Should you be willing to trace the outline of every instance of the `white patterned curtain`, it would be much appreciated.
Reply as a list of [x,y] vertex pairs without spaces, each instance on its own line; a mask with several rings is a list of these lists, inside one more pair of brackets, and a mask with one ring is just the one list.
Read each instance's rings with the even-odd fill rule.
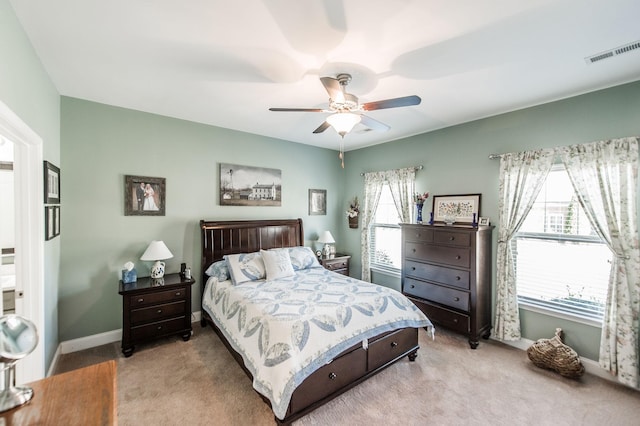
[[361,253],[362,275],[361,280],[371,282],[369,253],[370,251],[370,225],[375,217],[375,213],[378,205],[382,189],[386,179],[384,172],[372,172],[370,173],[365,173],[364,180],[364,195],[362,213]]
[[524,221],[542,187],[551,168],[554,157],[554,150],[538,150],[518,153],[503,154],[500,163],[499,190],[499,214],[497,260],[497,279],[496,302],[495,334],[498,339],[505,340],[518,340],[521,336],[513,254],[511,250],[511,240]]
[[371,282],[370,261],[370,226],[374,219],[381,193],[384,183],[388,184],[399,216],[402,222],[411,222],[412,202],[415,186],[415,167],[378,172],[365,173],[364,204],[362,219],[361,252],[362,265],[361,280]]
[[559,148],[564,163],[579,200],[592,226],[614,254],[612,264],[600,348],[600,365],[616,376],[621,383],[636,388],[640,387],[639,374],[639,343],[640,269],[640,253],[638,239],[637,212],[638,145],[640,138],[632,137]]

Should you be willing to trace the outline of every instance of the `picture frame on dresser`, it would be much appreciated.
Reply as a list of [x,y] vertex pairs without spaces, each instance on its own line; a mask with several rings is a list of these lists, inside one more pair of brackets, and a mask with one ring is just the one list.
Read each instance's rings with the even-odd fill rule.
[[434,222],[445,223],[445,217],[453,217],[456,223],[472,224],[478,218],[480,214],[481,194],[461,194],[457,195],[437,195],[433,196],[433,200],[432,209]]

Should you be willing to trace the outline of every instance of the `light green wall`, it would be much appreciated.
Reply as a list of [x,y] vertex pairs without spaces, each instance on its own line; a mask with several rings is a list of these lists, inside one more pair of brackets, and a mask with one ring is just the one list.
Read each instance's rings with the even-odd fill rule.
[[[498,216],[498,160],[488,160],[488,154],[522,151],[530,149],[568,145],[624,136],[640,135],[640,81],[601,91],[464,124],[372,147],[348,152],[346,156],[345,193],[342,202],[345,209],[349,199],[356,195],[362,197],[363,183],[362,172],[384,170],[423,164],[424,170],[417,172],[416,189],[421,192],[428,191],[433,195],[481,193],[481,215],[489,217],[494,224]],[[523,337],[533,340],[553,336],[556,325],[564,328],[566,344],[573,345],[581,355],[591,359],[598,358],[599,329],[528,312],[521,314]],[[360,234],[359,230],[349,230],[345,219],[341,226],[341,239],[344,243],[346,252],[354,255],[352,271],[359,273],[361,266],[359,254]],[[383,284],[396,288],[400,286],[400,278],[376,277]],[[428,201],[423,214],[427,217],[432,208]],[[495,235],[494,231],[493,258],[495,263]],[[348,135],[344,142],[348,145]],[[430,102],[426,96],[424,102]]]
[[[36,54],[18,21],[8,0],[0,0],[0,100],[5,104],[43,139],[43,158],[57,165],[62,166],[60,154],[60,97],[41,64]],[[44,321],[46,329],[39,334],[44,337],[46,369],[50,363],[58,346],[58,296],[60,253],[60,239],[57,238],[44,243],[44,255],[45,259],[44,272],[45,291],[44,296]]]
[[[120,270],[126,261],[134,261],[140,276],[148,275],[149,265],[138,260],[152,239],[162,239],[175,256],[167,262],[167,272],[177,272],[182,261],[191,266],[195,277],[200,277],[200,237],[198,225],[200,219],[213,220],[303,218],[306,245],[312,246],[320,231],[336,229],[342,216],[340,167],[336,152],[328,150],[80,100],[62,97],[62,155],[65,161],[62,221],[62,251],[59,324],[61,341],[121,328],[121,298],[117,291]],[[219,162],[280,169],[282,173],[282,207],[243,207],[219,206]],[[124,216],[124,175],[166,177],[166,217]],[[308,190],[312,189],[327,189],[327,216],[308,216]],[[193,310],[199,311],[199,291],[194,291]]]

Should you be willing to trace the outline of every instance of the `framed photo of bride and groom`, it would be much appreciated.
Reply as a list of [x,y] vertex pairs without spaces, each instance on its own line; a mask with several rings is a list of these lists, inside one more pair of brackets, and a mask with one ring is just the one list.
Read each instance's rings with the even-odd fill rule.
[[165,216],[165,204],[166,182],[166,178],[125,175],[124,194],[125,216],[137,215],[150,216]]

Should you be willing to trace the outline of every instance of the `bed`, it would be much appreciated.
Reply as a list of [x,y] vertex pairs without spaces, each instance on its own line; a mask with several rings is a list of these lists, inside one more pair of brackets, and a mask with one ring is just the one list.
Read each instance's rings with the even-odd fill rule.
[[252,381],[254,389],[271,406],[277,424],[289,424],[406,356],[411,362],[417,358],[419,329],[423,328],[433,335],[433,326],[423,313],[399,292],[334,273],[321,267],[310,248],[303,247],[303,227],[301,218],[281,220],[230,221],[201,221],[202,247],[202,326],[210,325]]

